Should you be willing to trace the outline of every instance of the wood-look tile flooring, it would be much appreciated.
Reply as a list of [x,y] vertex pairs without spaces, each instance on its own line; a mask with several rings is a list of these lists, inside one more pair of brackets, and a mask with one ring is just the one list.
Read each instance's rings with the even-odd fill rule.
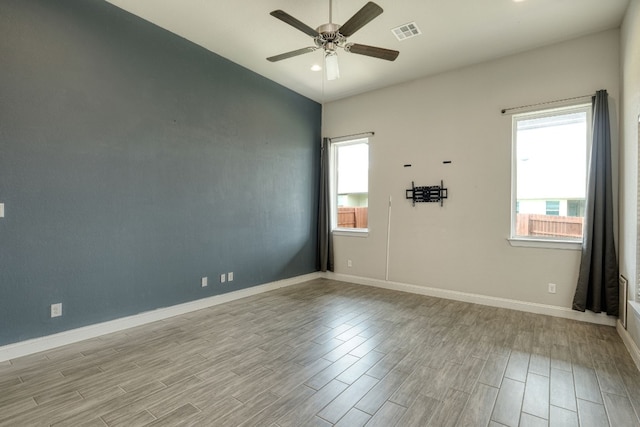
[[639,426],[640,375],[614,328],[320,279],[285,288],[0,364],[0,426],[159,426],[402,426]]

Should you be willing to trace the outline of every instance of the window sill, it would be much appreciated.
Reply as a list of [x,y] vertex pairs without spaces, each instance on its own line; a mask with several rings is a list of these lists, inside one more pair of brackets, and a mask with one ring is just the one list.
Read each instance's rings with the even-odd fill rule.
[[514,238],[509,238],[508,241],[511,246],[516,247],[542,248],[549,249],[574,250],[581,250],[583,242],[579,241],[546,240],[540,239]]
[[638,319],[640,319],[640,303],[639,303],[636,301],[628,301],[629,306],[631,307],[635,318]]
[[345,236],[365,238],[368,237],[369,231],[368,229],[335,229],[331,231],[334,236]]

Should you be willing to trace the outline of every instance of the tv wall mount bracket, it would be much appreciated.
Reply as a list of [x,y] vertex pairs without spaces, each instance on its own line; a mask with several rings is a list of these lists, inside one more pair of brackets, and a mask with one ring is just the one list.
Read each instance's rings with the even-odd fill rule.
[[430,186],[416,186],[412,180],[412,188],[406,190],[406,199],[412,200],[412,204],[414,207],[416,203],[434,203],[439,202],[441,207],[443,206],[443,201],[448,198],[448,190],[444,186],[442,179],[440,185]]

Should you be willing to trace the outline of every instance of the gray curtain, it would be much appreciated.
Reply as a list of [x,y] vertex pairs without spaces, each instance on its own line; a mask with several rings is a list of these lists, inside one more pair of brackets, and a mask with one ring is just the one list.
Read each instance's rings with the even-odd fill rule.
[[321,151],[320,184],[319,194],[317,240],[318,244],[317,269],[322,272],[333,271],[333,245],[330,220],[331,216],[330,191],[329,182],[329,151],[330,138],[324,138],[322,142]]
[[619,304],[618,269],[613,232],[614,228],[612,186],[611,155],[611,142],[608,103],[608,96],[606,90],[599,90],[593,100],[593,127],[591,152],[589,159],[588,181],[583,233],[582,255],[577,287],[573,302],[573,309],[583,312],[587,309],[596,313],[605,312],[610,315],[618,316]]

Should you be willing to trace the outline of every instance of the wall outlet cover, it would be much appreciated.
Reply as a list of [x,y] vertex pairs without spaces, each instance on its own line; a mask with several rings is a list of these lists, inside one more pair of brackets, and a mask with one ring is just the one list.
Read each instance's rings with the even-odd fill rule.
[[230,282],[234,280],[234,274],[233,272],[229,272],[227,275],[229,283]]
[[208,285],[208,278],[206,277],[202,277],[201,282],[201,287],[207,287]]
[[56,304],[51,304],[50,311],[51,309],[51,318],[58,317],[62,316],[62,303],[54,303]]
[[221,274],[220,277],[220,283],[225,283],[226,281],[226,274]]

